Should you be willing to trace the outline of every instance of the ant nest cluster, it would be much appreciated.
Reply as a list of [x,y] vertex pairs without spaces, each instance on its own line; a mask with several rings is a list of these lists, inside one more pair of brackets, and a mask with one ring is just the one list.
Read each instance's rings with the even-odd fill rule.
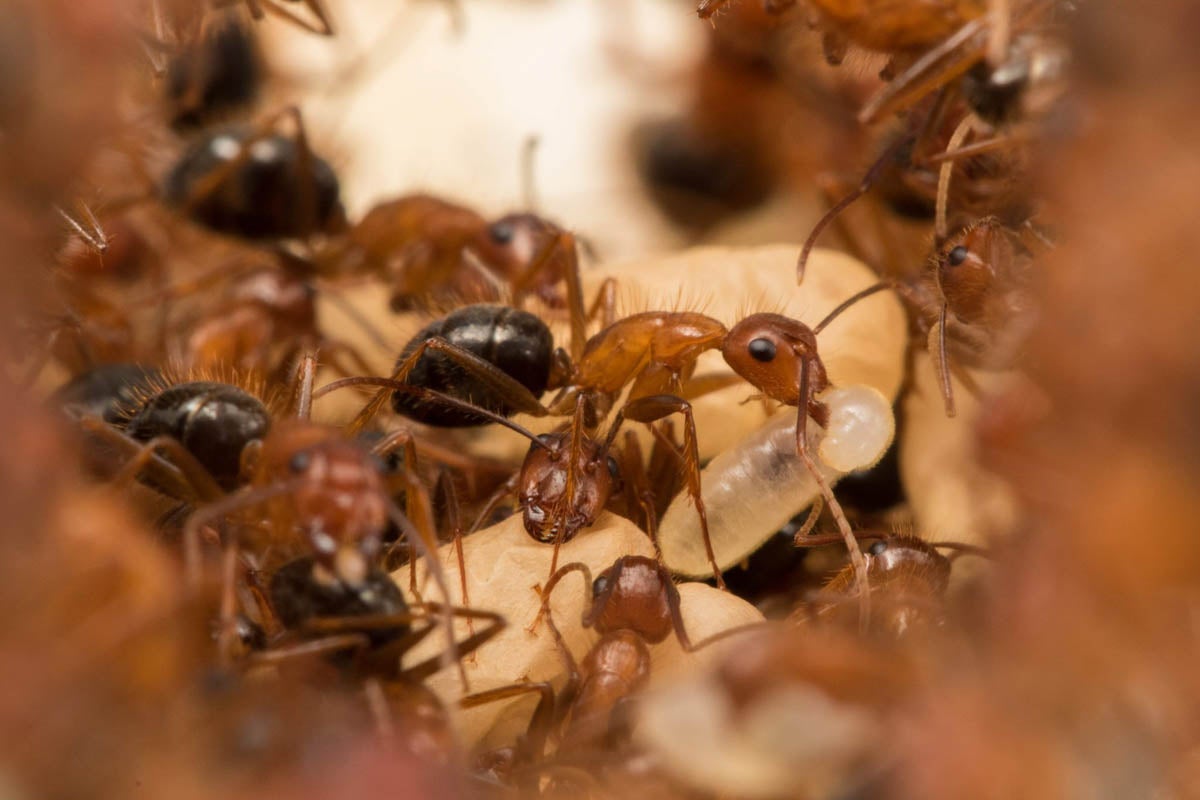
[[8,517],[0,570],[0,649],[13,691],[0,705],[0,794],[10,797],[520,797],[821,799],[1195,797],[1200,790],[1200,683],[1197,397],[1200,275],[1186,260],[1196,249],[1199,58],[1185,36],[1198,20],[1187,0],[1167,0],[1157,16],[1061,0],[777,0],[396,4],[375,0],[14,0],[0,17],[0,226],[6,244],[0,502]]

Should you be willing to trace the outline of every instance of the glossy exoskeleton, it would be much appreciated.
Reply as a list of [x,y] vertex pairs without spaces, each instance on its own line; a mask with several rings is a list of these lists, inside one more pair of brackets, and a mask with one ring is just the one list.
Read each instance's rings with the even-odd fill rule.
[[[372,566],[360,582],[349,582],[322,568],[313,556],[302,556],[280,567],[271,577],[268,588],[272,609],[286,628],[296,629],[313,618],[405,614],[410,610],[395,582],[381,570]],[[387,628],[369,633],[372,644],[380,644],[406,633],[410,627],[407,623],[398,622]]]
[[195,381],[172,386],[152,396],[131,413],[124,425],[125,434],[143,443],[164,436],[177,440],[206,469],[220,488],[231,490],[239,484],[241,454],[246,445],[265,436],[270,426],[270,417],[263,403],[248,393],[232,385],[207,381]]
[[183,131],[205,126],[251,106],[258,97],[266,74],[254,35],[250,29],[233,21],[214,26],[174,56],[167,65],[164,89],[168,120],[173,128]]
[[[458,310],[432,323],[417,333],[400,354],[397,364],[401,364],[426,341],[439,337],[492,365],[519,383],[535,396],[541,396],[549,385],[554,359],[554,340],[547,326],[536,315],[520,310],[501,306],[473,305]],[[458,398],[503,416],[511,416],[516,410],[450,359],[438,352],[425,350],[404,382]],[[461,409],[449,408],[398,392],[393,395],[392,404],[397,413],[426,424],[444,427],[467,427],[487,424],[490,420]]]
[[256,137],[252,129],[239,126],[219,129],[196,141],[182,156],[164,180],[163,199],[200,224],[218,232],[250,239],[301,238],[342,227],[345,223],[337,176],[329,163],[285,135],[273,134]]

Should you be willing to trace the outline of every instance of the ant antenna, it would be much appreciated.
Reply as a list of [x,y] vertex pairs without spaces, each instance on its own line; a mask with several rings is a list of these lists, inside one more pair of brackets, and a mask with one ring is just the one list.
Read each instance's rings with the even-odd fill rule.
[[405,383],[394,379],[375,377],[352,377],[338,380],[320,387],[312,393],[312,401],[335,391],[353,386],[372,386],[389,389],[395,392],[412,395],[451,408],[479,416],[506,427],[526,437],[534,444],[544,449],[549,449],[547,445],[533,433],[519,424],[499,414],[468,402],[433,390]]
[[900,137],[891,143],[869,168],[857,187],[832,206],[817,222],[805,241],[798,259],[796,271],[798,285],[803,282],[808,258],[817,240],[826,227],[847,208],[867,192],[878,179],[884,168],[905,147],[911,147],[915,142],[916,137],[912,134]]
[[894,284],[890,281],[881,281],[865,289],[861,290],[845,300],[828,313],[812,330],[814,335],[818,334],[842,313],[858,302],[874,294],[887,289],[895,289]]

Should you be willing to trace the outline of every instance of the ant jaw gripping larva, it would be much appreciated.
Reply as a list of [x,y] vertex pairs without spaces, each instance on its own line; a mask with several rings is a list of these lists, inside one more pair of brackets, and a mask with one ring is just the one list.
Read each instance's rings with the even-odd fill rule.
[[[818,486],[795,450],[795,411],[785,410],[736,446],[718,455],[702,472],[702,493],[707,510],[710,534],[717,563],[724,570],[751,554],[790,518],[808,506],[821,494]],[[824,478],[831,483],[848,472],[870,467],[882,457],[894,437],[895,424],[890,403],[876,388],[856,385],[831,389],[819,397],[831,414],[828,429],[823,432],[810,422],[809,436]],[[659,532],[664,561],[673,573],[699,578],[711,573],[690,500],[682,494],[667,508]]]

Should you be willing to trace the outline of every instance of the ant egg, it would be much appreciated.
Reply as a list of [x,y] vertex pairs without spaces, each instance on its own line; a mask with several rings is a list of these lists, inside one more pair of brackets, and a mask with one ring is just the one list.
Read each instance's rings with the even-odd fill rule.
[[[777,413],[770,422],[714,458],[702,472],[702,490],[716,562],[723,571],[750,555],[795,515],[812,504],[821,491],[796,451],[795,430],[797,411],[790,407]],[[826,480],[832,484],[845,473],[874,465],[886,451],[894,435],[894,419],[889,401],[872,387],[851,386],[829,391],[821,397],[830,411],[830,430],[823,432],[810,420],[809,430],[810,444],[817,455],[816,462]],[[675,573],[697,578],[711,575],[697,516],[689,497],[681,493],[672,503],[662,518],[659,534],[665,564]]]

